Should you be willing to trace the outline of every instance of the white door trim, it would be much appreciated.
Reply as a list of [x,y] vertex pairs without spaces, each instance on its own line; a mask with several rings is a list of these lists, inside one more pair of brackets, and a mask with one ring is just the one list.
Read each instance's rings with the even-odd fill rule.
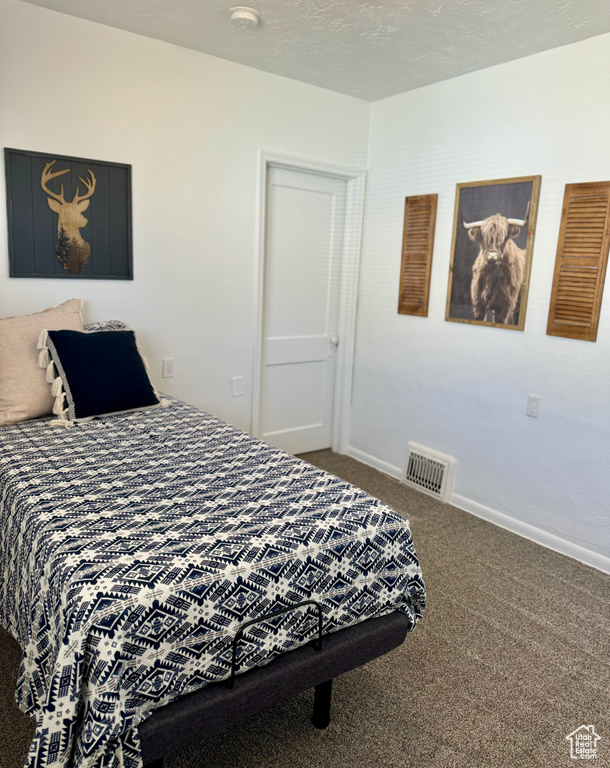
[[260,437],[262,361],[262,342],[264,299],[264,282],[266,231],[266,196],[268,167],[277,166],[291,170],[307,171],[345,180],[347,184],[347,193],[342,261],[338,333],[340,340],[337,353],[331,449],[338,453],[346,453],[349,443],[350,409],[353,372],[358,286],[366,180],[366,170],[296,157],[286,154],[260,149],[258,163],[257,217],[254,284],[255,288],[254,357],[253,372],[251,433],[256,437]]

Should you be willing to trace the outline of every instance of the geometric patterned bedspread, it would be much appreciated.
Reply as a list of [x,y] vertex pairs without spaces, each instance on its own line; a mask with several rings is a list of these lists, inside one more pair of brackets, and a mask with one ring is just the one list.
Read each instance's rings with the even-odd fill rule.
[[[414,628],[424,610],[425,590],[407,522],[398,514],[364,492],[177,400],[167,407],[91,421],[64,430],[50,425],[51,419],[39,419],[0,429],[0,620],[24,650],[15,699],[22,710],[36,718],[37,728],[27,761],[28,768],[142,768],[137,726],[155,709],[183,694],[229,676],[232,638],[242,622],[311,598],[322,603],[325,634],[396,609],[404,611]],[[244,672],[314,637],[318,613],[301,608],[249,630],[240,645],[239,672]]]

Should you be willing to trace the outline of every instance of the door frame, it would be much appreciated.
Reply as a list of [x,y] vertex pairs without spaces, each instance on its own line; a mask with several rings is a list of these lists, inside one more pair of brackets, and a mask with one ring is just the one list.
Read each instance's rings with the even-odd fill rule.
[[342,255],[338,328],[339,343],[337,353],[333,402],[333,416],[331,449],[338,453],[346,453],[349,443],[350,412],[353,374],[359,273],[365,198],[366,170],[303,158],[267,150],[259,150],[258,163],[258,175],[255,268],[254,282],[255,290],[254,354],[253,371],[251,432],[253,436],[260,437],[261,402],[263,367],[263,331],[267,205],[267,185],[269,168],[273,166],[289,170],[305,171],[346,181],[346,197],[345,222]]

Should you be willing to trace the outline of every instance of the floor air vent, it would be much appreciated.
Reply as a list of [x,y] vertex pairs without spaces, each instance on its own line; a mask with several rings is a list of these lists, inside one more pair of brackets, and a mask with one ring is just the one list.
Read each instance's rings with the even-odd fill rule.
[[404,483],[445,502],[450,500],[452,491],[455,460],[453,458],[413,443],[409,443],[406,465],[402,479]]

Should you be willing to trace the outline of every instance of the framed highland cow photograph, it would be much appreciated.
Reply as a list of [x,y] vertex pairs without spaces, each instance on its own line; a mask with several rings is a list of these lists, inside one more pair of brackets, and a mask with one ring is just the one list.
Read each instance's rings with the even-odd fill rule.
[[77,279],[132,279],[131,166],[122,164],[5,148],[9,254],[9,276],[19,278],[31,277]]
[[540,175],[516,178],[458,184],[456,191],[451,260],[445,320],[518,330],[524,329],[536,221],[541,179]]

